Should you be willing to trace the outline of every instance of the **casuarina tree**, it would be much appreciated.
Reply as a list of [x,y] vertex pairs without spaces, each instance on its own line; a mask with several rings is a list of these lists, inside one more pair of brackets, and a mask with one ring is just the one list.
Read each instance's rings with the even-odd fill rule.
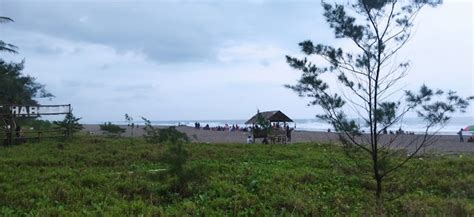
[[[297,92],[300,96],[311,98],[309,105],[321,106],[323,113],[317,116],[330,123],[337,132],[348,153],[362,152],[372,161],[370,166],[362,165],[375,181],[375,197],[379,205],[383,198],[383,181],[424,149],[435,137],[436,132],[447,123],[454,112],[465,112],[472,97],[462,98],[452,91],[433,90],[424,85],[417,91],[401,91],[397,85],[406,75],[411,62],[397,62],[396,55],[407,43],[413,31],[415,18],[422,8],[441,4],[440,0],[357,0],[344,3],[332,3],[322,2],[325,20],[334,33],[335,38],[348,42],[345,47],[336,47],[307,40],[299,43],[305,58],[286,57],[290,66],[302,72],[301,77],[295,85],[287,85],[287,87]],[[400,125],[406,115],[412,112],[417,115],[420,121],[424,122],[423,134],[415,136],[409,141],[397,139],[397,136],[384,135],[388,130]],[[392,150],[396,148],[408,148],[408,154],[402,155]],[[330,86],[331,77],[335,78],[342,85]],[[403,98],[393,97],[398,94]]]
[[[10,105],[38,105],[36,99],[43,98],[53,97],[53,95],[47,91],[46,92],[45,86],[35,81],[35,78],[21,73],[24,67],[24,61],[18,63],[6,62],[0,55],[0,125],[7,133],[8,140],[7,144],[11,142],[12,136],[11,129],[17,128],[10,113],[9,108]],[[17,47],[0,39],[0,54],[7,53],[17,53]],[[11,22],[14,22],[11,18],[0,16],[0,24]]]
[[68,113],[62,121],[53,121],[53,123],[57,129],[63,130],[68,138],[70,138],[74,135],[73,134],[80,131],[84,128],[83,125],[78,122],[83,118],[78,118],[74,116],[72,112],[70,113]]
[[[0,103],[5,104],[37,104],[34,98],[52,97],[52,94],[51,94],[45,90],[44,85],[40,84],[35,81],[35,78],[21,73],[24,67],[24,62],[18,63],[9,63],[0,57]],[[0,53],[17,53],[17,46],[7,43],[0,39]],[[14,21],[10,18],[0,16],[0,24]]]
[[[15,45],[7,43],[0,39],[0,51],[2,52],[17,53],[17,47]],[[14,20],[8,17],[0,16],[0,23],[14,22],[12,21]]]

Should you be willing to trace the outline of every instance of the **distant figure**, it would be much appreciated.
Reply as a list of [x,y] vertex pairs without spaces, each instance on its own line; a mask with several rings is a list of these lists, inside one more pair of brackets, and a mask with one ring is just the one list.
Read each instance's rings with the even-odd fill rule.
[[401,127],[400,127],[398,131],[396,131],[396,134],[404,134],[404,132]]
[[331,129],[329,127],[327,131],[329,133],[331,133]]
[[458,133],[457,133],[459,136],[460,142],[464,142],[463,135],[463,131],[462,127]]
[[22,130],[20,126],[17,126],[15,132],[16,130],[16,137],[19,138],[21,137],[21,132]]
[[468,138],[467,142],[472,143],[474,142],[474,138],[472,136]]
[[25,142],[23,136],[23,131],[21,127],[19,126],[17,126],[15,130],[16,131],[15,136],[16,134],[16,142],[22,144],[20,143],[24,143]]
[[286,132],[286,134],[288,142],[291,142],[291,136],[292,138],[291,134],[291,131],[294,129],[292,129],[288,126],[286,126],[286,130],[285,128]]
[[387,129],[388,128],[384,128],[383,130],[383,134],[388,134]]
[[267,137],[266,137],[262,140],[262,144],[269,144]]
[[200,129],[200,123],[199,122],[195,122],[194,127],[195,125],[195,129]]
[[253,142],[253,140],[251,136],[249,135],[247,138],[247,144],[252,144]]

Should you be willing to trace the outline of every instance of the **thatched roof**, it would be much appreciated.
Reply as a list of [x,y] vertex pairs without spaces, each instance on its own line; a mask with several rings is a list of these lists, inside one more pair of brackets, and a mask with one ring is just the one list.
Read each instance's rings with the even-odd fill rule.
[[[270,111],[260,112],[260,113],[265,119],[270,121],[271,122],[294,122],[290,118],[280,111],[278,110],[276,111]],[[244,123],[247,124],[255,124],[257,121],[257,117],[258,113],[246,122]]]

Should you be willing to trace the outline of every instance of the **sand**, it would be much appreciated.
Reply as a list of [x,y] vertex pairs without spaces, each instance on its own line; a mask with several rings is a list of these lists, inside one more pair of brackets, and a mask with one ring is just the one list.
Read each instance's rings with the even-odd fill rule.
[[[247,136],[252,134],[248,132],[232,131],[234,132],[224,131],[213,131],[198,129],[191,127],[181,126],[176,128],[180,131],[186,133],[192,142],[203,143],[240,143],[245,144]],[[468,152],[470,153],[474,153],[474,143],[465,142],[470,135],[464,135],[464,143],[459,142],[459,137],[451,135],[440,135],[433,138],[433,141],[420,152],[462,153]],[[295,130],[292,134],[292,140],[289,144],[308,142],[330,142],[339,143],[338,134],[325,132],[301,131]],[[396,148],[402,148],[410,152],[415,150],[419,141],[422,139],[422,136],[416,135],[383,135],[380,143],[386,143],[396,137],[396,142],[390,146]],[[103,134],[98,125],[85,125],[84,133],[85,132],[95,135],[101,135]],[[142,136],[144,132],[142,127],[134,128],[134,136]],[[121,136],[131,136],[131,131],[129,129]],[[257,143],[261,142],[261,140],[257,139]],[[120,126],[123,128],[128,128],[125,126]]]

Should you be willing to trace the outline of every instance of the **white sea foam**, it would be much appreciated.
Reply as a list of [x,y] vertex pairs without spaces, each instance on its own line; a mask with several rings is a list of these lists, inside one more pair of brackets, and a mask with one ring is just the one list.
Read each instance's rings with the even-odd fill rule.
[[[201,127],[208,125],[211,127],[225,126],[227,124],[228,126],[237,125],[240,127],[245,127],[250,125],[245,125],[245,120],[172,120],[170,121],[152,121],[152,125],[165,126],[172,126],[183,125],[193,127],[196,122],[199,122]],[[474,117],[454,117],[449,121],[447,125],[441,128],[437,127],[430,130],[432,132],[437,130],[439,134],[446,135],[455,135],[460,129],[470,125],[474,125]],[[324,132],[329,129],[334,132],[331,125],[319,119],[295,119],[293,123],[290,123],[290,127],[297,129],[295,130],[316,131]],[[395,125],[388,129],[390,131],[396,131],[400,128],[405,131],[412,132],[419,134],[424,132],[425,126],[422,120],[418,118],[405,118],[402,122]],[[368,132],[369,130],[362,121],[356,120],[364,131]],[[122,121],[115,121],[114,124],[126,125],[126,122]],[[144,125],[143,121],[136,121],[135,124]],[[464,134],[468,135],[471,133],[467,132]]]
[[[195,120],[197,121],[189,120],[182,121],[153,121],[152,123],[156,125],[167,126],[175,126],[179,124],[188,126],[193,127],[195,122],[199,122],[202,128],[203,127],[208,124],[210,127],[225,126],[226,124],[230,126],[235,124],[241,127],[245,127],[245,120]],[[441,128],[439,127],[430,129],[430,131],[439,131],[439,134],[450,135],[455,135],[460,129],[465,127],[469,125],[474,125],[474,117],[457,117],[451,119],[446,126]],[[326,131],[329,129],[334,132],[330,124],[319,119],[295,119],[295,123],[290,123],[290,127],[294,127],[298,130],[315,131]],[[422,120],[418,118],[407,118],[403,121],[395,125],[388,129],[390,131],[395,131],[400,128],[405,131],[414,132],[418,134],[424,132],[425,126]],[[364,131],[368,132],[368,128],[364,126],[364,122],[356,120]]]

